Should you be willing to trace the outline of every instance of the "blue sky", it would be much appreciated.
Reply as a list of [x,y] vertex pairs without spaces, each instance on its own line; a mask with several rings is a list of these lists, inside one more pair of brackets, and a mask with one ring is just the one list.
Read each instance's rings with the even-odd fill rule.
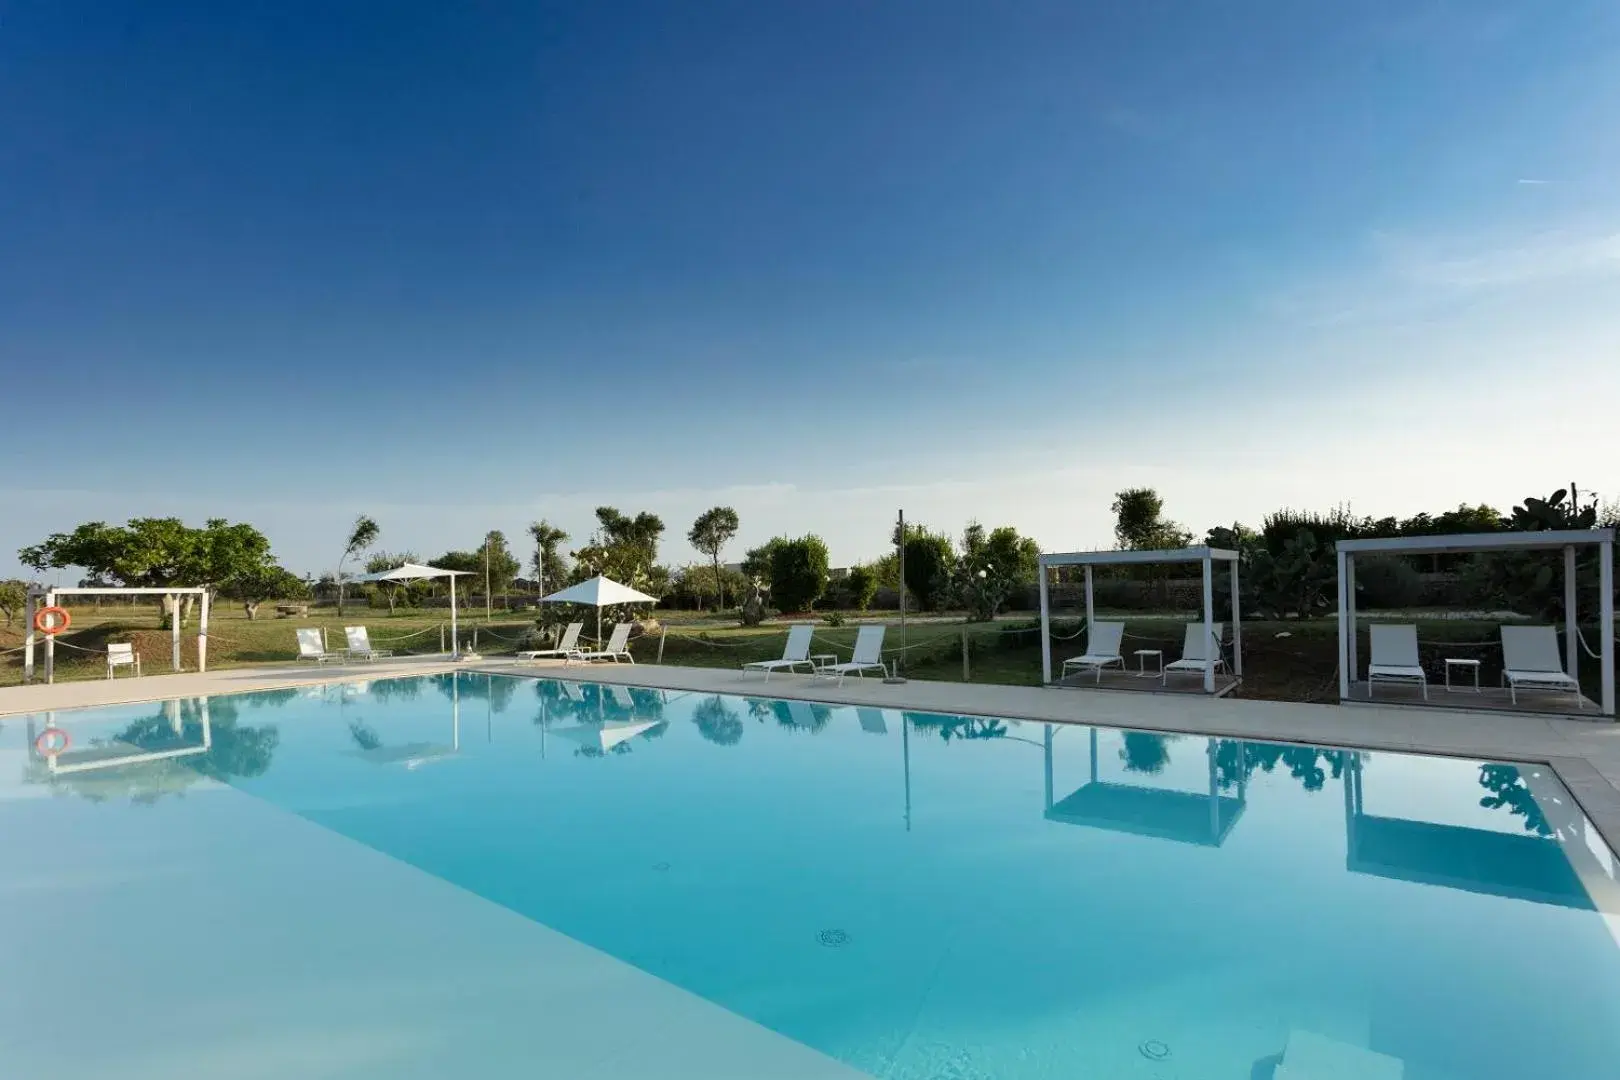
[[14,439],[0,490],[0,573],[15,572],[15,547],[81,521],[156,513],[254,520],[295,570],[330,568],[345,524],[363,510],[380,519],[385,548],[431,554],[546,515],[583,537],[598,503],[663,513],[678,563],[691,517],[718,501],[742,513],[740,548],[779,532],[823,534],[839,563],[878,554],[895,511],[955,533],[970,518],[1017,525],[1051,549],[1107,545],[1111,492],[1148,483],[1195,529],[1288,505],[1401,514],[1467,500],[1503,504],[1570,479],[1619,495],[1613,405],[1620,386],[1620,10],[1611,3],[1278,3],[296,4],[9,5],[0,12],[0,364]]

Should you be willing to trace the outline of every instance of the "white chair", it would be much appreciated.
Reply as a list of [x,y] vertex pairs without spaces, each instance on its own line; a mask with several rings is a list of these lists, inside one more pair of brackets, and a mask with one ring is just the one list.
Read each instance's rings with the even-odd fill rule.
[[1087,648],[1083,655],[1066,659],[1061,663],[1060,678],[1068,676],[1072,667],[1082,673],[1087,670],[1095,671],[1096,682],[1100,684],[1102,670],[1116,664],[1123,668],[1124,664],[1120,649],[1125,627],[1124,623],[1107,621],[1092,622],[1088,629]]
[[578,651],[577,644],[584,622],[574,622],[567,625],[561,638],[555,648],[520,651],[517,655],[519,661],[529,661],[545,658],[565,658],[571,653]]
[[368,660],[373,660],[380,657],[388,657],[393,655],[392,650],[376,649],[371,646],[367,628],[363,626],[344,627],[347,643],[346,652],[350,658]]
[[617,664],[621,658],[632,664],[636,663],[628,648],[628,640],[632,627],[631,623],[617,623],[613,628],[608,644],[603,648],[596,650],[575,650],[566,656],[565,662],[570,663],[575,661],[590,662],[609,660]]
[[329,662],[339,662],[345,658],[344,653],[327,651],[325,648],[321,630],[317,628],[298,628],[296,632],[299,649],[298,660],[303,661],[311,661],[319,664]]
[[790,629],[781,659],[750,662],[742,665],[743,677],[751,670],[762,670],[765,674],[764,681],[768,682],[769,676],[773,670],[786,669],[791,672],[801,665],[807,666],[814,672],[814,664],[809,657],[812,640],[814,625],[809,623],[794,624]]
[[1425,702],[1428,698],[1426,674],[1420,664],[1416,624],[1372,624],[1369,628],[1370,652],[1367,681],[1369,700],[1373,695],[1374,683],[1387,682],[1420,686]]
[[1161,675],[1161,685],[1167,685],[1168,674],[1186,672],[1202,675],[1205,669],[1206,659],[1211,660],[1216,671],[1225,670],[1222,646],[1224,631],[1224,622],[1215,622],[1211,624],[1210,636],[1206,639],[1204,622],[1193,622],[1186,625],[1181,658],[1165,666]]
[[1552,625],[1535,626],[1502,626],[1501,631],[1503,654],[1502,679],[1510,690],[1510,699],[1516,706],[1518,689],[1570,692],[1575,696],[1580,709],[1584,709],[1585,699],[1581,692],[1579,682],[1568,674],[1559,655],[1556,631]]
[[115,679],[115,668],[122,666],[132,666],[137,677],[141,676],[141,663],[139,655],[135,652],[131,643],[109,643],[107,647],[107,679]]
[[837,663],[818,669],[817,674],[838,679],[838,685],[842,685],[846,674],[853,673],[864,679],[864,671],[875,669],[887,676],[888,672],[881,658],[885,627],[868,625],[859,628],[851,660],[846,663]]

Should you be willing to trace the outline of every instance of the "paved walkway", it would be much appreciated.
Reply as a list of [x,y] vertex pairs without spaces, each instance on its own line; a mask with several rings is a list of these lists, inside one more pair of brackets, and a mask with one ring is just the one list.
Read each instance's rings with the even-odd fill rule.
[[1535,715],[1291,703],[1088,690],[916,681],[889,685],[876,678],[847,680],[841,688],[830,680],[801,676],[743,677],[738,670],[654,665],[567,666],[558,661],[521,665],[502,659],[453,664],[443,659],[404,658],[352,665],[256,667],[112,681],[100,680],[0,689],[0,715],[287,687],[319,682],[438,672],[457,668],[508,674],[558,676],[699,693],[749,694],[911,710],[1135,728],[1239,738],[1549,764],[1611,846],[1620,851],[1620,724]]

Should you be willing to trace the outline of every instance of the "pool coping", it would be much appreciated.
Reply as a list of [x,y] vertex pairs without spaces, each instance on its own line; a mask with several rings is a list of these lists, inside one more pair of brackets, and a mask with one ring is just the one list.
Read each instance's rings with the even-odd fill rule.
[[1350,710],[1333,705],[1226,698],[1097,693],[1085,689],[911,680],[895,685],[876,679],[849,679],[842,685],[809,676],[746,677],[737,669],[641,664],[568,665],[558,661],[521,664],[500,658],[455,662],[443,657],[405,657],[354,665],[241,667],[210,672],[0,688],[0,719],[13,715],[211,695],[461,671],[540,678],[561,678],[683,692],[764,697],[967,716],[1100,726],[1328,747],[1421,754],[1544,765],[1553,771],[1612,850],[1620,851],[1620,724],[1528,714],[1420,710],[1362,705]]

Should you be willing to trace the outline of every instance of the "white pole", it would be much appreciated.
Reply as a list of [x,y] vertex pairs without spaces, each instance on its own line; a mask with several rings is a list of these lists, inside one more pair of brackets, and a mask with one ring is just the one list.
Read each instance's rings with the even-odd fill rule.
[[[45,646],[45,664],[46,682],[50,684],[54,683],[54,668],[55,634],[46,635]],[[55,606],[56,601],[54,592],[48,590],[45,594],[45,607]]]
[[1345,601],[1347,609],[1348,646],[1349,664],[1352,675],[1360,670],[1359,659],[1359,642],[1356,597],[1356,555],[1347,552],[1345,560]]
[[1204,643],[1205,660],[1204,665],[1204,688],[1207,694],[1215,691],[1214,662],[1217,646],[1215,641],[1213,621],[1213,577],[1212,560],[1206,551],[1202,564]]
[[1049,605],[1048,568],[1043,559],[1038,562],[1039,578],[1038,585],[1040,616],[1040,636],[1043,685],[1050,685],[1052,680],[1051,671],[1051,639]]
[[1084,567],[1084,605],[1088,648],[1094,617],[1093,568],[1087,563]]
[[1601,591],[1600,604],[1600,631],[1601,707],[1605,715],[1615,716],[1616,710],[1615,690],[1614,619],[1614,545],[1612,540],[1605,540],[1600,545],[1599,587]]
[[35,645],[37,632],[34,624],[39,594],[34,586],[30,586],[27,592],[25,610],[24,669],[24,683],[31,683],[34,677],[35,665]]
[[180,616],[182,609],[182,596],[178,594],[170,594],[172,599],[171,616],[171,643],[172,667],[175,672],[180,672],[182,668],[181,659],[181,647]]
[[1566,545],[1563,550],[1564,576],[1564,595],[1567,668],[1569,676],[1578,679],[1578,669],[1580,650],[1578,633],[1576,581],[1576,550],[1574,545]]
[[459,658],[459,645],[456,598],[456,575],[452,572],[449,576],[450,584],[451,630],[451,659]]
[[1347,608],[1345,596],[1347,554],[1342,549],[1337,552],[1337,602],[1338,626],[1338,659],[1340,691],[1341,700],[1348,700],[1350,696],[1351,673],[1348,661],[1348,648],[1346,640],[1346,622]]
[[1241,617],[1239,591],[1239,559],[1232,559],[1230,568],[1231,586],[1231,611],[1233,630],[1233,674],[1241,679],[1242,673]]
[[206,671],[207,644],[210,603],[210,595],[208,591],[204,591],[201,596],[200,603],[200,618],[198,640],[198,669],[199,673]]

